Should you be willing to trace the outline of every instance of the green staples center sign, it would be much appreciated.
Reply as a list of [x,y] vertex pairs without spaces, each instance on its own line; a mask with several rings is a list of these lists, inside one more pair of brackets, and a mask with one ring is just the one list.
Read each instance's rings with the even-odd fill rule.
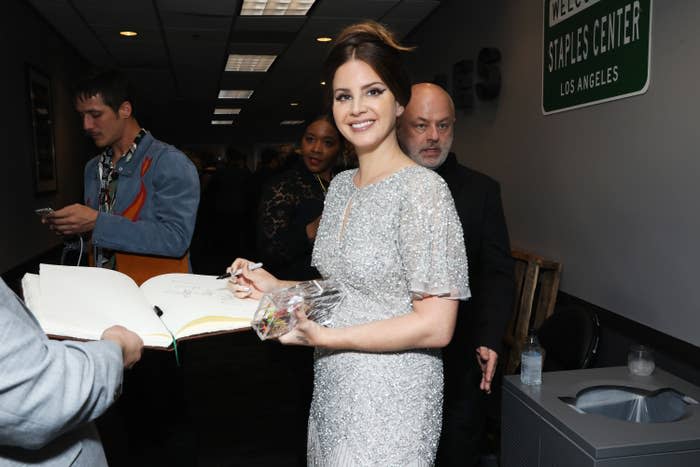
[[645,93],[649,84],[649,74],[652,0],[544,0],[544,29],[542,106],[544,114],[557,112]]

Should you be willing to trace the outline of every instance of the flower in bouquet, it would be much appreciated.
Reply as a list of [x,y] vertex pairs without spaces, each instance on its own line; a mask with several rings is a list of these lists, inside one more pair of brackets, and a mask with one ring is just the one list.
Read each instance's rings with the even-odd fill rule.
[[324,326],[330,326],[332,312],[344,297],[344,293],[338,284],[332,281],[319,281],[315,280],[303,282],[291,287],[279,290],[263,295],[251,324],[253,328],[262,340],[273,338],[277,338],[293,329],[297,322],[296,315],[297,310],[301,310],[308,318]]

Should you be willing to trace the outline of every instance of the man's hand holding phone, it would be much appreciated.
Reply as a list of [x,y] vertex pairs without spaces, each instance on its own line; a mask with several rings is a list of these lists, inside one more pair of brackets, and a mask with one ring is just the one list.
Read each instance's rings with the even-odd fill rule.
[[96,210],[84,205],[76,203],[50,213],[42,217],[42,223],[49,225],[50,229],[62,236],[73,235],[91,231],[94,229],[98,213]]
[[45,208],[41,208],[35,209],[35,213],[43,219],[53,212],[53,209],[50,207],[43,207]]

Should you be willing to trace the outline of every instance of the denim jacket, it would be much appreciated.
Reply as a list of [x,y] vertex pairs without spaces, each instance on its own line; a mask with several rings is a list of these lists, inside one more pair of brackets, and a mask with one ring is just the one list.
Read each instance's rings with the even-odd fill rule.
[[[138,144],[136,151],[128,162],[121,160],[117,163],[118,182],[112,214],[99,212],[92,235],[93,246],[132,253],[173,257],[182,257],[187,251],[193,234],[200,194],[198,174],[194,165],[184,154],[174,147],[156,139],[148,132]],[[84,193],[85,205],[97,210],[100,185],[98,170],[99,155],[86,164],[84,178]]]

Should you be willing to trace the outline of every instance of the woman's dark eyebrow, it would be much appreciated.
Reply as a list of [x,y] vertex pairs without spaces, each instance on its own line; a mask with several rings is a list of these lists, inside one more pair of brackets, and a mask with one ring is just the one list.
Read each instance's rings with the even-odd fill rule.
[[[373,86],[379,85],[384,86],[384,84],[380,81],[376,82],[374,82],[361,86],[361,89],[366,89]],[[349,89],[345,88],[338,88],[334,90],[334,93],[341,92],[349,92]]]
[[385,85],[380,81],[378,82],[373,82],[362,86],[361,89],[364,89],[378,85]]

